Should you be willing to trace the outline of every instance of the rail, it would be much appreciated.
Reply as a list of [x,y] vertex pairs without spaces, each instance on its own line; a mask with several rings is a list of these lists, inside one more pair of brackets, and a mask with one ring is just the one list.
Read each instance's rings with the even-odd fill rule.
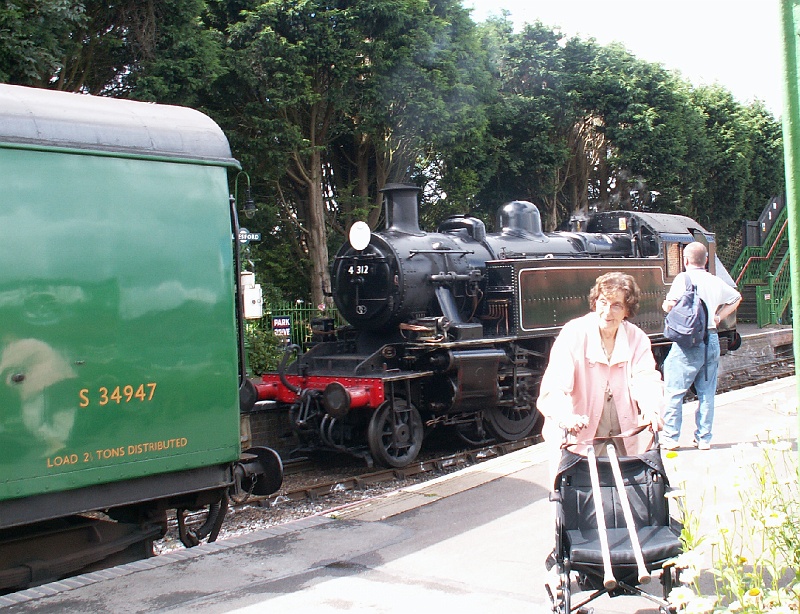
[[767,285],[756,286],[757,304],[757,326],[763,327],[769,324],[785,324],[783,317],[791,301],[792,296],[791,289],[791,279],[789,263],[789,253],[787,250],[774,273],[766,273]]
[[[737,285],[752,283],[756,283],[765,279],[766,274],[770,269],[776,248],[786,241],[786,233],[788,225],[787,210],[783,209],[779,215],[783,219],[778,219],[767,237],[763,246],[749,246],[744,249],[731,270],[736,275],[735,280]],[[768,245],[768,251],[764,255],[764,250]]]
[[744,286],[755,286],[756,320],[759,327],[771,324],[787,323],[792,316],[786,317],[787,309],[791,301],[792,287],[789,271],[788,209],[784,206],[774,219],[774,223],[761,246],[749,246],[744,249],[731,270],[738,288],[745,297]]

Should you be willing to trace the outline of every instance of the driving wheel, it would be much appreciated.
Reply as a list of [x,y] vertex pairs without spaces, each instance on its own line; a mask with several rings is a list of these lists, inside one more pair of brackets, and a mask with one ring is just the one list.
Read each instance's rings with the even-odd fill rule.
[[536,427],[540,426],[543,419],[542,415],[535,409],[530,407],[520,408],[504,405],[499,405],[492,408],[484,410],[484,418],[491,432],[499,439],[503,441],[516,441],[526,437],[532,433]]
[[390,467],[404,467],[414,460],[420,451],[424,434],[423,424],[418,410],[406,400],[401,398],[393,398],[383,403],[374,413],[370,421],[368,429],[368,443],[374,459],[380,464]]

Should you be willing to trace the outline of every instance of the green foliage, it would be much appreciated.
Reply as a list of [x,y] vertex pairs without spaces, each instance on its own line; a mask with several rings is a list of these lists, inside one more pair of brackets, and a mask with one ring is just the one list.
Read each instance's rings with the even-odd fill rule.
[[284,344],[271,330],[262,328],[261,326],[249,323],[246,329],[246,349],[250,374],[257,376],[263,373],[276,370],[283,355]]
[[0,82],[39,86],[47,84],[50,77],[58,72],[71,31],[83,27],[88,18],[81,3],[58,0],[23,0],[15,2],[5,2],[0,5]]
[[[454,194],[468,198],[474,191],[478,150],[485,125],[480,100],[492,83],[483,65],[481,46],[466,12],[456,0],[423,1],[419,0],[366,1],[325,3],[317,0],[271,0],[243,12],[229,27],[228,72],[222,80],[240,102],[234,105],[218,99],[221,120],[237,152],[240,148],[255,155],[241,156],[262,196],[265,214],[257,219],[263,234],[279,233],[274,243],[283,263],[304,263],[306,272],[292,278],[322,279],[319,227],[324,225],[328,242],[340,242],[355,219],[368,219],[374,226],[380,215],[379,189],[389,181],[435,182],[442,201]],[[451,168],[458,181],[445,182]],[[222,14],[218,3],[214,8],[215,20]],[[312,294],[319,289],[311,282]]]
[[[739,503],[730,513],[716,516],[713,529],[704,534],[697,515],[684,505],[679,505],[684,521],[683,539],[686,551],[674,561],[681,570],[682,586],[674,588],[669,598],[679,612],[760,613],[797,611],[800,601],[800,496],[797,459],[791,441],[772,439],[757,445],[738,445],[737,455],[740,459],[731,487],[738,493]],[[711,572],[713,579],[713,595],[702,589],[701,576],[709,551],[711,555]]]
[[222,72],[222,37],[219,32],[204,28],[200,21],[205,3],[200,0],[174,0],[162,4],[158,33],[153,42],[153,51],[141,59],[137,69],[128,78],[132,97],[142,100],[196,107],[202,107],[208,88]]
[[743,221],[755,219],[768,199],[784,191],[781,124],[758,101],[744,107],[721,86],[695,87],[661,66],[640,60],[620,46],[573,38],[537,22],[515,31],[507,15],[475,25],[460,0],[128,0],[109,4],[94,0],[17,0],[0,4],[0,81],[193,106],[210,114],[226,131],[234,155],[249,173],[259,214],[246,225],[264,238],[248,255],[262,284],[268,280],[284,295],[319,302],[330,258],[355,219],[377,227],[382,213],[379,190],[388,182],[411,181],[424,188],[420,222],[429,230],[450,213],[469,213],[483,219],[491,230],[497,207],[512,199],[527,199],[539,205],[547,229],[554,229],[576,211],[633,207],[689,215],[714,232],[721,250],[733,250]]
[[219,50],[214,33],[201,27],[199,19],[205,5],[202,0],[125,0],[111,4],[98,0],[41,0],[4,3],[0,8],[0,81],[26,85],[97,94],[131,97],[196,106],[200,103],[195,93],[216,76]]
[[527,26],[518,34],[512,33],[500,23],[494,22],[492,39],[499,47],[492,55],[498,59],[497,74],[500,95],[489,109],[492,154],[496,171],[485,183],[479,195],[480,200],[493,201],[494,207],[513,199],[529,200],[544,206],[544,215],[552,229],[558,218],[557,204],[563,201],[559,196],[570,157],[570,134],[578,112],[571,103],[565,88],[564,59],[562,36],[539,23]]

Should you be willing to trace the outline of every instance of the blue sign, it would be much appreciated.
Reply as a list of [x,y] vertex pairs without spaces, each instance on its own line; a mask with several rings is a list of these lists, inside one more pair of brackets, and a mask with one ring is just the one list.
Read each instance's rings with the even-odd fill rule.
[[245,244],[249,243],[251,241],[261,241],[261,233],[251,233],[248,229],[244,228],[240,228],[239,231],[238,239],[240,243]]

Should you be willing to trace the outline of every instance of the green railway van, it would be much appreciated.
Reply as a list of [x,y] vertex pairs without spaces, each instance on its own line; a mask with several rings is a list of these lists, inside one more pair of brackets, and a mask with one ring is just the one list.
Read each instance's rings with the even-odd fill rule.
[[79,512],[201,492],[217,492],[231,483],[232,464],[240,457],[239,411],[240,349],[236,310],[237,273],[228,174],[239,167],[220,128],[209,117],[191,109],[5,85],[0,85],[0,529]]

